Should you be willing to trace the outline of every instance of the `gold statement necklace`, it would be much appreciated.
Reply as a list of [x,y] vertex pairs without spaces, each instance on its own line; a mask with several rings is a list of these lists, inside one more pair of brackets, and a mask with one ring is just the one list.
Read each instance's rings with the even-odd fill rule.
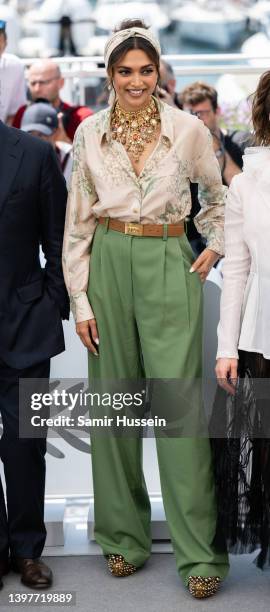
[[123,144],[126,150],[131,156],[134,162],[138,162],[146,146],[146,144],[152,142],[156,136],[160,122],[160,117],[157,107],[153,98],[152,97],[149,103],[145,108],[134,111],[124,111],[119,105],[118,100],[116,103],[112,113],[111,124],[111,130],[113,139]]

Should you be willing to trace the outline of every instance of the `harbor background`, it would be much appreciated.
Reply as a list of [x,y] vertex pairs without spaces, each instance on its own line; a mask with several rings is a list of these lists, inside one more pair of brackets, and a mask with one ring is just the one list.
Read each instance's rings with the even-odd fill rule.
[[[166,2],[159,0],[145,0],[141,2],[124,0],[0,0],[0,18],[10,13],[7,22],[9,38],[9,51],[22,58],[26,66],[36,57],[58,57],[66,77],[71,78],[70,70],[74,73],[75,82],[67,84],[65,94],[74,103],[86,103],[95,110],[99,109],[97,99],[102,91],[104,82],[99,79],[102,74],[102,57],[105,41],[110,31],[124,17],[141,16],[160,38],[163,55],[178,56],[169,60],[175,70],[178,92],[189,83],[197,79],[204,80],[217,87],[221,104],[234,105],[242,101],[255,89],[259,75],[263,68],[269,64],[270,50],[270,0],[227,0],[223,1],[219,0],[170,0]],[[62,52],[59,53],[60,23],[63,18],[69,20],[69,28],[65,25],[65,34]],[[242,75],[239,70],[236,76],[230,76],[229,66],[246,67]],[[76,56],[70,52],[68,41],[68,29],[75,44]],[[224,66],[224,71],[214,72],[214,65]],[[62,63],[60,56],[69,57],[70,61]],[[195,56],[187,62],[182,57],[187,55]],[[78,75],[78,69],[82,83],[78,84]],[[78,63],[79,56],[86,59]],[[190,66],[190,71],[182,69]],[[198,67],[198,73],[193,69]],[[204,73],[201,68],[207,68]]]

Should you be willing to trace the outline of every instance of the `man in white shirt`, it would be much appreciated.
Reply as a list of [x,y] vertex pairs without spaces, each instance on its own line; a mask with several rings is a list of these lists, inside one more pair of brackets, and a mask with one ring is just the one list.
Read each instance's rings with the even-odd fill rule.
[[15,55],[4,53],[7,43],[6,26],[6,22],[0,19],[0,120],[9,125],[11,125],[14,116],[20,106],[26,103],[26,88],[24,74],[24,69],[23,65]]

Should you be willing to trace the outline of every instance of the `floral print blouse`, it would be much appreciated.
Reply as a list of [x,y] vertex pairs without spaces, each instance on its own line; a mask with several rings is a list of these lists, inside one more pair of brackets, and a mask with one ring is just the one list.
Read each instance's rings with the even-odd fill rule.
[[86,294],[89,277],[90,247],[99,216],[116,218],[122,221],[157,224],[175,224],[187,217],[191,208],[190,181],[198,183],[201,210],[195,218],[195,223],[198,230],[207,240],[208,247],[222,255],[224,247],[223,240],[224,210],[224,193],[226,189],[222,184],[219,165],[213,151],[212,138],[209,131],[199,119],[157,100],[161,121],[161,131],[159,140],[153,152],[147,160],[141,174],[137,177],[123,145],[112,139],[110,131],[111,108],[103,110],[83,121],[78,128],[75,136],[73,168],[67,207],[63,253],[63,267],[66,284],[71,300],[71,306],[76,322],[87,320],[94,316]]

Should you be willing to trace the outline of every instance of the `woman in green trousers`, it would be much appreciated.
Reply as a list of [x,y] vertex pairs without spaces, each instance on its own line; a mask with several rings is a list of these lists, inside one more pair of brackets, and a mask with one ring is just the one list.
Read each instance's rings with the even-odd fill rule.
[[[200,380],[202,373],[202,282],[223,251],[223,221],[224,195],[219,168],[213,153],[211,137],[201,121],[158,100],[156,96],[159,76],[160,45],[158,41],[139,19],[124,23],[109,39],[105,49],[105,60],[111,93],[110,107],[83,121],[76,133],[73,170],[67,212],[63,258],[64,273],[79,336],[89,351],[89,375],[91,380],[132,381],[143,378],[153,380]],[[215,550],[216,508],[209,441],[205,436],[179,435],[172,437],[156,435],[156,440],[163,500],[179,573],[195,598],[213,595],[228,571],[228,556]],[[139,436],[91,435],[95,510],[95,537],[108,561],[109,570],[117,577],[134,573],[149,557],[151,548],[150,505],[142,469],[142,440]],[[191,208],[190,181],[200,183],[201,209],[195,224],[207,239],[208,246],[195,262],[184,232],[184,221]],[[168,383],[166,399],[168,414],[178,401],[172,386]],[[198,393],[196,406],[191,407],[197,415],[200,402]]]

